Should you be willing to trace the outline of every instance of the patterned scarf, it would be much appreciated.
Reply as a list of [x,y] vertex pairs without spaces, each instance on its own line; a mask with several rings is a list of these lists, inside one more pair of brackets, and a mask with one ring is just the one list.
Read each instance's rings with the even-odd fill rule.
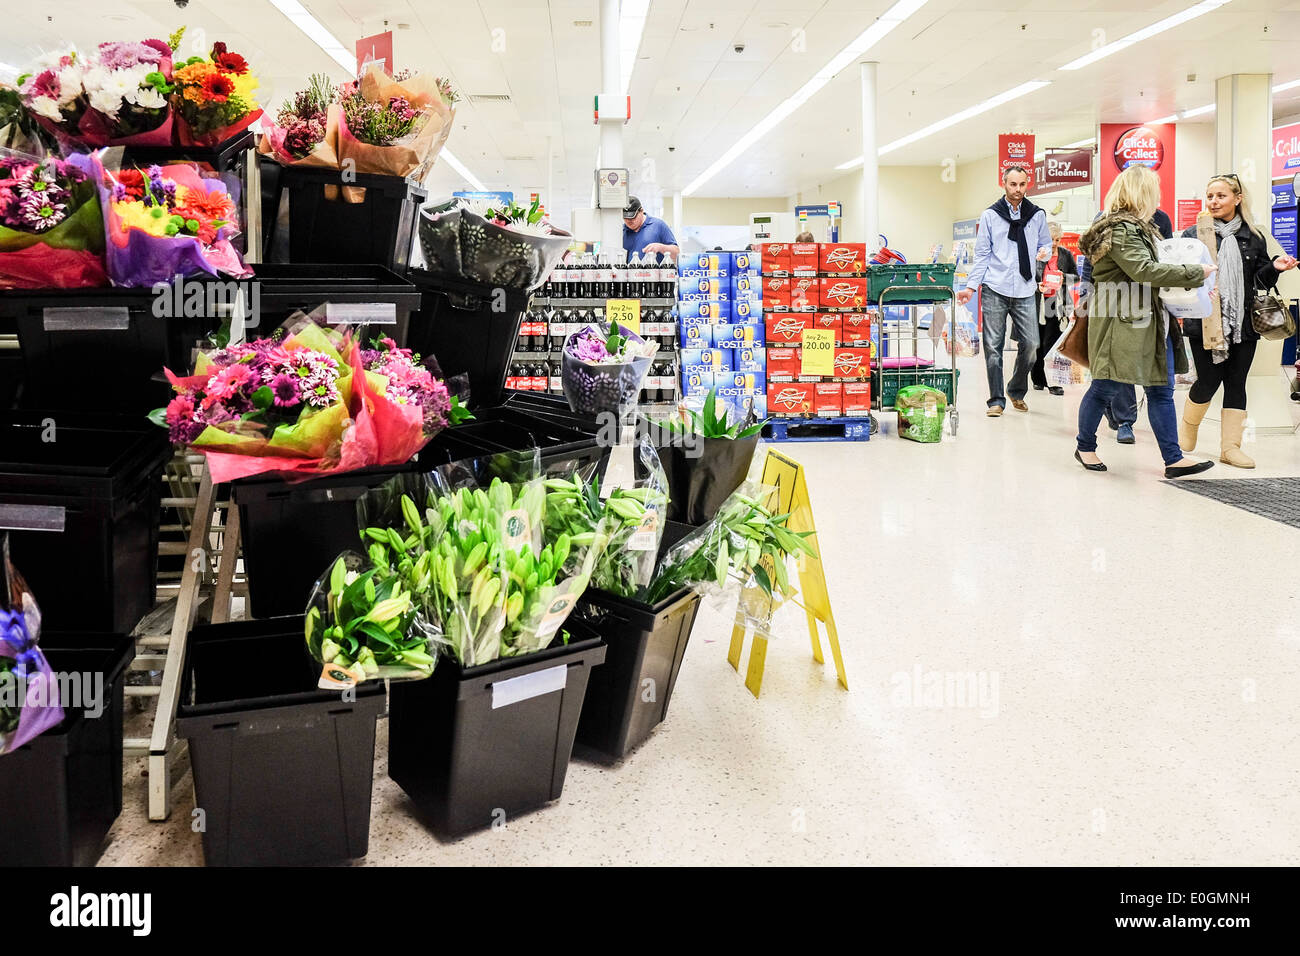
[[1236,235],[1245,223],[1238,213],[1231,221],[1214,220],[1214,229],[1220,240],[1218,255],[1218,287],[1225,346],[1224,350],[1214,350],[1212,357],[1214,363],[1221,363],[1228,358],[1227,344],[1240,343],[1244,319],[1242,312],[1245,295],[1243,261]]

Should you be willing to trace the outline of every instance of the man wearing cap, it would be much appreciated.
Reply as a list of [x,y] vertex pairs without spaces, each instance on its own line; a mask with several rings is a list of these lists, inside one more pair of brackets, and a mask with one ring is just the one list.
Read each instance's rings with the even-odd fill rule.
[[645,214],[639,198],[632,196],[623,210],[622,217],[624,222],[623,239],[623,248],[629,257],[634,253],[643,255],[647,253],[666,254],[675,259],[679,252],[674,235],[665,222],[658,218]]

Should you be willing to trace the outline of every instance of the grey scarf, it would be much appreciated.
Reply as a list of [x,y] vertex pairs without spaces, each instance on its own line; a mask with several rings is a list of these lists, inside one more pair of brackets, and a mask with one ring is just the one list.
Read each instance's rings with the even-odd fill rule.
[[[1218,286],[1224,338],[1226,344],[1240,343],[1244,318],[1242,310],[1245,295],[1243,262],[1236,235],[1245,223],[1238,213],[1231,221],[1214,220],[1214,229],[1220,240],[1218,255]],[[1228,353],[1226,346],[1224,350],[1214,350],[1212,357],[1216,364],[1226,360]]]

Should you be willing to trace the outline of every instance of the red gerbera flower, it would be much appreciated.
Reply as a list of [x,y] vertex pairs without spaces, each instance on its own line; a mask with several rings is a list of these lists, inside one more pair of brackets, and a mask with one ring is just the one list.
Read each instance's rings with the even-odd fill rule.
[[225,102],[235,89],[233,81],[223,75],[214,73],[205,77],[203,83],[203,91],[212,102]]
[[214,60],[219,67],[224,71],[238,75],[244,75],[248,70],[248,64],[244,57],[236,53],[223,52],[214,56]]

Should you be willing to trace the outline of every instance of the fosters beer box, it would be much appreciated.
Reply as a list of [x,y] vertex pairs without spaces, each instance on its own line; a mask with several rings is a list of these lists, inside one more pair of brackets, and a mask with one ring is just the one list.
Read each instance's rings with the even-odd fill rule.
[[677,307],[679,321],[701,320],[706,323],[712,324],[729,322],[732,316],[732,303],[728,300],[723,300],[716,298],[706,298],[697,300],[679,301]]
[[679,338],[682,348],[710,348],[713,344],[713,324],[707,319],[687,319],[679,317]]
[[680,256],[678,262],[678,272],[679,278],[713,277],[730,279],[736,276],[758,275],[759,271],[757,257],[751,252],[746,250],[737,252],[715,251]]
[[721,349],[729,349],[750,348],[764,345],[764,328],[762,324],[750,323],[743,324],[737,323],[716,324],[713,329],[714,346]]
[[686,347],[681,350],[680,358],[681,370],[684,376],[697,372],[708,372],[731,371],[733,367],[733,356],[735,350],[727,350],[712,348],[698,348]]
[[715,382],[718,398],[730,408],[737,418],[743,417],[748,407],[752,405],[758,418],[766,418],[766,405],[765,382],[760,374],[741,372],[715,373]]

